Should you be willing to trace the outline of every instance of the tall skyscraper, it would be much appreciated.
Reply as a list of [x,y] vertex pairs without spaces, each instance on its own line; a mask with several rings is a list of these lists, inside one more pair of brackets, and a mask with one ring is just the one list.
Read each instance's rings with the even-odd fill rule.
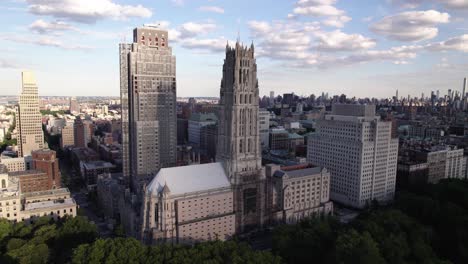
[[393,199],[395,190],[395,181],[397,169],[398,145],[398,139],[391,136],[392,130],[392,121],[382,121],[380,117],[375,115],[375,105],[354,105],[334,104],[331,113],[326,115],[322,120],[317,121],[317,132],[308,139],[308,161],[315,165],[326,167],[331,173],[331,199],[344,204],[358,208],[362,208],[375,199],[382,203]]
[[261,152],[259,130],[259,93],[257,75],[257,68],[253,43],[249,49],[236,42],[236,47],[226,46],[226,57],[224,61],[220,93],[220,113],[218,133],[217,160],[223,162],[227,174],[234,189],[234,210],[236,214],[236,226],[239,233],[254,227],[262,225],[264,220],[264,207],[265,174],[261,164]]
[[71,97],[69,101],[69,109],[70,113],[79,113],[80,111],[80,106],[77,101],[76,98],[77,97]]
[[134,190],[151,179],[161,168],[174,166],[176,162],[177,133],[176,98],[176,59],[168,42],[168,32],[154,27],[141,27],[133,30],[133,44],[120,44],[120,77],[121,87],[122,121],[123,169],[124,176],[128,177],[129,181]]
[[41,114],[39,110],[39,106],[38,89],[34,73],[29,71],[22,71],[22,90],[19,99],[19,103],[17,107],[17,113],[16,117],[19,134],[18,142],[19,152],[19,156],[22,157],[30,155],[32,151],[44,148],[44,138],[42,128]]

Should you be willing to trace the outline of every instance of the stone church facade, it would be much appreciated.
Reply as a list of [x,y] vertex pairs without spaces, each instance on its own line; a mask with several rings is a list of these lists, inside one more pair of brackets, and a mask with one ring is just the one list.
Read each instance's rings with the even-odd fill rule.
[[328,191],[329,174],[324,176],[324,172],[321,168],[313,169],[309,166],[293,168],[286,168],[283,172],[278,165],[274,171],[268,166],[268,176],[261,162],[261,148],[259,128],[259,87],[257,77],[257,67],[253,44],[249,47],[236,43],[234,47],[227,45],[220,90],[217,154],[215,163],[186,166],[160,169],[149,184],[145,186],[141,211],[141,239],[150,244],[169,243],[187,243],[192,244],[197,242],[218,239],[223,240],[231,238],[234,234],[262,228],[271,224],[296,222],[305,217],[319,213],[331,213],[333,207],[329,199]]

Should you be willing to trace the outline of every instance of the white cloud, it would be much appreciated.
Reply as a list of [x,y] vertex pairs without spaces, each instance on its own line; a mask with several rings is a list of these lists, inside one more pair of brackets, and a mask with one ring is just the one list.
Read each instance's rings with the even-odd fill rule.
[[62,21],[58,21],[48,22],[41,19],[35,21],[29,25],[29,29],[34,32],[41,34],[48,34],[50,33],[55,34],[60,31],[74,30],[76,29],[67,23]]
[[108,18],[115,19],[126,19],[132,17],[141,17],[146,18],[151,16],[152,14],[151,10],[140,5],[122,5],[112,2],[112,0],[24,0],[29,4],[28,8],[31,13],[39,15],[47,15],[61,19],[65,19],[77,22],[86,23],[94,23],[100,20]]
[[445,57],[441,58],[441,59],[440,63],[436,64],[436,67],[444,69],[454,68],[454,67],[449,61],[446,57]]
[[183,0],[171,0],[171,2],[176,6],[180,6],[178,7],[183,6],[185,5],[185,1]]
[[203,51],[216,52],[224,51],[227,41],[224,37],[212,38],[199,38],[217,29],[217,25],[213,22],[186,22],[179,26],[174,28],[168,28],[170,24],[165,23],[167,27],[168,31],[169,38],[172,42],[177,43],[182,47],[189,49],[199,50]]
[[3,37],[4,40],[11,41],[17,43],[23,43],[36,45],[43,46],[54,47],[63,49],[68,50],[82,50],[84,51],[93,49],[93,47],[83,45],[67,44],[64,43],[56,39],[48,37],[35,38],[13,35],[15,36],[7,36]]
[[183,39],[185,38],[189,38],[208,33],[216,29],[217,25],[214,23],[209,22],[207,23],[188,22],[183,24],[177,29],[180,33],[179,37]]
[[319,32],[315,33],[318,43],[315,47],[316,49],[326,51],[352,51],[372,48],[376,46],[376,41],[371,39],[363,36],[359,34],[346,34],[339,30],[337,30],[330,32]]
[[468,7],[468,1],[464,0],[439,0],[437,1],[443,4],[448,8],[459,9],[459,8],[463,9],[467,9]]
[[226,45],[228,41],[224,38],[220,37],[222,38],[208,39],[196,39],[194,38],[186,39],[181,42],[181,46],[185,48],[191,49],[206,50],[214,52],[221,52],[225,50]]
[[390,39],[402,41],[418,41],[432,39],[438,35],[438,29],[436,25],[449,22],[450,16],[448,13],[443,13],[433,10],[429,10],[427,11],[413,11],[405,12],[394,15],[384,17],[383,19],[371,25],[370,29],[375,33],[386,37]]
[[248,24],[251,31],[251,34],[257,44],[257,55],[282,60],[315,60],[315,55],[310,52],[313,42],[312,32],[319,30],[318,23],[306,23],[277,21],[271,24],[263,21],[250,21]]
[[325,68],[340,66],[346,66],[371,62],[378,61],[389,61],[395,64],[407,64],[409,59],[413,59],[417,56],[417,52],[421,48],[417,46],[404,46],[400,47],[396,47],[386,50],[368,50],[340,57],[336,57],[323,61],[317,66]]
[[5,69],[10,68],[14,69],[15,68],[19,68],[19,67],[16,62],[10,59],[8,59],[0,58],[0,69]]
[[211,12],[220,14],[224,14],[225,10],[223,8],[216,6],[202,6],[198,8],[200,9],[198,10],[206,12]]
[[403,8],[416,8],[420,6],[422,4],[426,2],[427,3],[432,3],[439,4],[443,6],[448,9],[456,10],[463,9],[468,9],[468,1],[464,0],[391,0],[392,4],[399,6]]
[[346,23],[352,20],[350,17],[346,16],[339,16],[335,17],[331,17],[323,21],[322,23],[327,26],[335,27],[339,28],[343,28]]
[[468,52],[468,33],[463,35],[451,38],[445,41],[428,44],[426,47],[427,50],[434,51],[451,51]]
[[293,10],[293,14],[288,14],[288,18],[293,19],[299,16],[324,17],[323,24],[327,26],[334,27],[343,27],[347,22],[351,21],[351,18],[347,16],[345,11],[337,8],[334,6],[338,0],[299,0],[296,4],[296,6]]

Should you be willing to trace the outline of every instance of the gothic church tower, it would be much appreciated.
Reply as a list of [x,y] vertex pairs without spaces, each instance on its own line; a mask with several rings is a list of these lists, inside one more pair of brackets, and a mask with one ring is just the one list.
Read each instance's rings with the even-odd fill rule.
[[236,213],[236,228],[239,233],[262,226],[264,221],[265,201],[265,174],[261,164],[261,151],[258,122],[259,110],[259,93],[257,75],[257,68],[253,43],[249,49],[238,43],[234,47],[226,46],[226,57],[224,61],[220,93],[220,105],[217,152],[217,161],[222,162],[234,188],[234,209]]

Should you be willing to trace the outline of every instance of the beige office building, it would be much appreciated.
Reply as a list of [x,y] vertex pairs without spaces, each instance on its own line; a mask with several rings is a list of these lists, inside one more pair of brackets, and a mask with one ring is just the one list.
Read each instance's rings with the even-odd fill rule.
[[63,149],[67,147],[75,146],[74,126],[74,122],[72,121],[67,123],[65,127],[63,127],[61,137],[60,147]]
[[17,154],[21,157],[29,155],[35,150],[44,148],[44,138],[42,128],[41,114],[39,110],[39,104],[38,89],[34,73],[25,70],[22,74],[22,90],[19,99],[19,103],[17,107],[17,126],[19,134],[18,141],[19,153]]
[[16,158],[4,157],[1,158],[0,164],[2,164],[7,168],[8,172],[15,172],[29,170],[32,168],[32,156],[27,156],[25,157],[20,157]]

